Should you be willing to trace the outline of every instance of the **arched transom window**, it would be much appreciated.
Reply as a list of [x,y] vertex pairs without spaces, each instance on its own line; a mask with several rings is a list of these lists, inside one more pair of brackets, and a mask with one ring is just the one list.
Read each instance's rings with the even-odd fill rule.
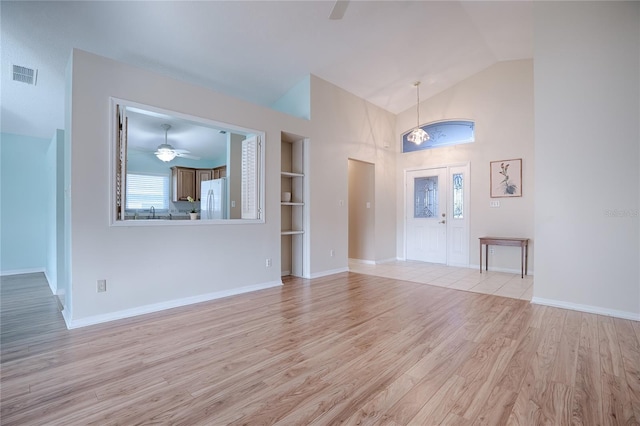
[[475,122],[468,120],[445,120],[424,125],[420,127],[429,134],[430,139],[422,144],[418,145],[408,141],[407,137],[413,128],[402,135],[402,152],[404,153],[460,144],[470,143],[475,141]]

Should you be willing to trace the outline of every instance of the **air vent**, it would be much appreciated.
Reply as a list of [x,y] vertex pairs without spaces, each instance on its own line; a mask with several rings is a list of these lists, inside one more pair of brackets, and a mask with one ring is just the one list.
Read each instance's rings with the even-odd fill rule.
[[13,80],[16,81],[21,82],[32,85],[36,85],[37,74],[37,70],[17,65],[13,65]]

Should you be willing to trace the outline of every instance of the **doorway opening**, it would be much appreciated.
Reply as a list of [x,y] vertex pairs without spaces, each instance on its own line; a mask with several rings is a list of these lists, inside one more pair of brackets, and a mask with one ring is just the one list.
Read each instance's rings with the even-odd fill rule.
[[348,159],[348,256],[350,260],[365,263],[375,263],[376,256],[375,245],[375,164],[353,159]]

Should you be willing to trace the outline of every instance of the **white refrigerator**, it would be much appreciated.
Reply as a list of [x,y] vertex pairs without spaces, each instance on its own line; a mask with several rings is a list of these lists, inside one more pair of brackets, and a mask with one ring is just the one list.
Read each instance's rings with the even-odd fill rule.
[[202,220],[213,219],[226,219],[226,178],[220,178],[201,182],[201,211],[200,216]]

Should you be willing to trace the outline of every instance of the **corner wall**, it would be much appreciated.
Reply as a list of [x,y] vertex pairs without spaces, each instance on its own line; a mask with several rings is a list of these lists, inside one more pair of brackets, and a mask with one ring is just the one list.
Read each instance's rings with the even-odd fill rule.
[[537,263],[533,302],[640,320],[640,231],[638,214],[640,194],[640,2],[535,2],[534,7],[534,50],[536,161],[536,253]]
[[47,202],[46,261],[45,272],[50,288],[54,294],[63,293],[63,289],[59,289],[58,282],[62,274],[64,254],[64,181],[63,177],[64,135],[64,130],[56,130],[49,144],[46,154],[46,192]]

